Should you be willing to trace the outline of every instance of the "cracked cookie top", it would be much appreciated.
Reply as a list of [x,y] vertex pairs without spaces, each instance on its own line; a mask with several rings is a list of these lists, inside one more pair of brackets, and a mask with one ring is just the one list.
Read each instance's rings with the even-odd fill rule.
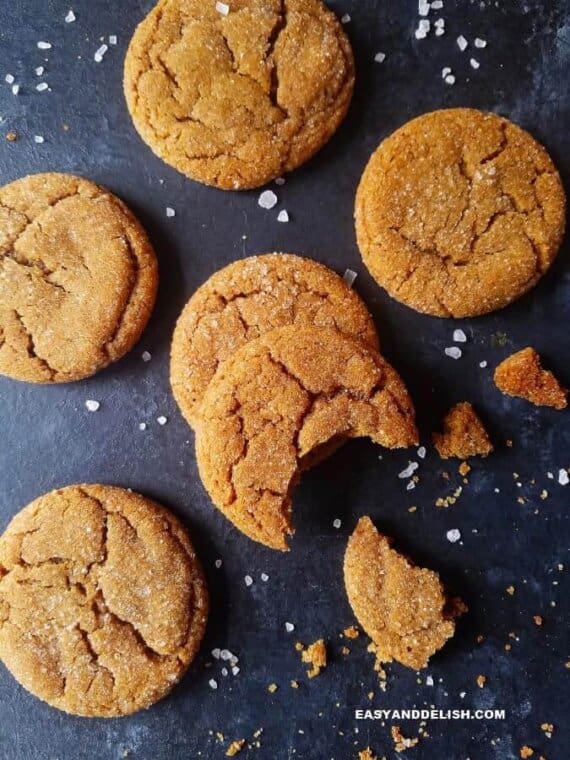
[[344,579],[349,602],[357,619],[373,642],[371,649],[376,655],[378,663],[397,661],[416,670],[427,666],[429,658],[453,636],[455,628],[454,618],[466,611],[465,605],[458,599],[447,599],[443,586],[436,572],[414,566],[407,558],[391,548],[391,540],[378,532],[369,517],[361,517],[348,542],[344,560]]
[[442,317],[479,316],[505,306],[531,289],[550,266],[561,244],[565,225],[565,195],[559,174],[544,148],[522,129],[504,118],[472,109],[450,109],[430,113],[410,121],[383,142],[370,159],[358,188],[355,213],[357,236],[362,256],[373,277],[396,299],[421,312]]
[[218,369],[205,394],[196,438],[197,460],[202,480],[214,503],[239,529],[251,538],[274,549],[287,550],[287,536],[294,533],[291,522],[291,495],[303,469],[307,469],[332,442],[354,437],[369,437],[376,443],[391,448],[412,446],[417,440],[413,406],[403,382],[393,368],[379,355],[354,338],[343,335],[333,328],[308,325],[277,328],[244,345]]
[[316,261],[289,254],[268,254],[247,258],[231,264],[210,277],[189,300],[178,321],[173,339],[171,355],[171,382],[175,398],[186,420],[193,426],[197,424],[200,405],[207,387],[220,364],[244,344],[273,329],[292,324],[311,324],[334,327],[341,332],[358,338],[373,349],[378,349],[378,340],[372,319],[361,299],[336,273]]
[[159,157],[192,179],[225,189],[255,188],[303,164],[328,141],[346,115],[354,85],[354,63],[350,45],[339,21],[319,0],[227,0],[228,14],[220,13],[214,0],[161,0],[135,31],[125,61],[124,88],[129,110],[140,136]]
[[0,659],[26,689],[52,706],[76,715],[110,717],[128,714],[147,707],[163,697],[183,675],[199,648],[208,613],[208,595],[202,571],[185,529],[169,511],[135,493],[118,488],[99,485],[74,485],[38,498],[14,517],[0,540]]
[[156,258],[144,230],[124,204],[106,190],[88,181],[71,175],[50,173],[29,176],[0,188],[0,373],[19,380],[40,383],[58,383],[82,379],[93,374],[124,355],[139,338],[148,320],[154,303],[158,281]]

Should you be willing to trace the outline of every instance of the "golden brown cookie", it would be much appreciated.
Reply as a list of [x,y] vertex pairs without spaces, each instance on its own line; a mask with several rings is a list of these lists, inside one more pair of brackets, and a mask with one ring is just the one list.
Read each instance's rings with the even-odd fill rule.
[[349,602],[357,619],[372,640],[378,663],[397,661],[416,670],[427,666],[429,658],[453,636],[455,628],[454,618],[466,611],[466,607],[457,599],[448,600],[438,575],[434,571],[414,566],[408,559],[391,548],[391,540],[378,532],[369,517],[361,517],[349,540],[344,559],[344,579]]
[[302,471],[313,464],[321,448],[350,437],[369,437],[376,443],[391,448],[412,446],[417,440],[413,406],[402,380],[391,366],[378,354],[332,328],[304,325],[282,327],[244,345],[221,366],[209,385],[204,398],[197,435],[197,460],[202,480],[214,503],[239,529],[251,538],[274,549],[288,550],[286,538],[294,533],[291,522],[291,496]]
[[200,405],[207,387],[220,364],[244,344],[275,328],[291,324],[311,324],[334,327],[343,333],[359,338],[372,349],[378,349],[378,340],[372,319],[361,299],[337,274],[317,262],[290,254],[266,254],[237,261],[212,275],[189,300],[178,321],[172,342],[170,375],[174,396],[186,420],[193,426],[198,422]]
[[520,127],[497,115],[461,108],[432,112],[410,121],[384,141],[370,159],[358,188],[355,213],[358,242],[363,258],[373,277],[394,298],[421,312],[441,317],[477,316],[504,307],[531,289],[550,266],[561,244],[565,225],[565,196],[560,177],[545,149]]
[[493,451],[493,446],[486,430],[471,404],[467,402],[460,402],[450,409],[443,421],[443,433],[433,433],[434,444],[441,458],[446,459],[453,457],[464,459],[479,455],[485,457]]
[[522,398],[536,405],[549,406],[558,409],[566,409],[568,392],[558,381],[552,372],[542,368],[539,354],[530,346],[508,357],[497,366],[494,375],[495,384],[504,394]]
[[208,594],[202,571],[185,529],[169,511],[142,496],[119,488],[99,485],[75,485],[43,495],[15,516],[0,539],[0,659],[26,689],[52,706],[76,715],[106,717],[125,715],[148,707],[167,694],[183,675],[199,649],[208,614]]
[[124,88],[129,110],[140,136],[159,157],[192,179],[228,190],[255,188],[303,164],[329,140],[344,118],[350,102],[354,85],[354,65],[351,47],[340,23],[320,0],[228,0],[224,4],[210,0],[161,0],[135,31],[125,61]]
[[158,281],[156,258],[144,230],[124,204],[104,188],[72,175],[49,173],[29,176],[0,188],[0,373],[16,379],[39,383],[58,383],[82,379],[93,374],[124,355],[138,340],[148,320],[154,304]]

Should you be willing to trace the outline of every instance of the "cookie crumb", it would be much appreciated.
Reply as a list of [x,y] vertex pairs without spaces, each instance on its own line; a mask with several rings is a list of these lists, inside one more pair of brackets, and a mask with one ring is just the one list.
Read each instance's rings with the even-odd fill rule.
[[534,750],[528,746],[524,744],[520,749],[519,753],[521,758],[528,758],[534,755]]
[[483,675],[478,675],[476,679],[476,682],[479,688],[483,688],[485,686],[487,678]]
[[497,366],[494,375],[494,380],[498,389],[506,395],[522,398],[535,405],[552,407],[556,409],[563,409],[567,407],[567,391],[550,371],[543,369],[539,354],[530,346],[508,357]]
[[8,131],[6,135],[6,140],[9,142],[16,142],[18,139],[18,133],[14,131]]
[[273,694],[274,693],[278,690],[278,685],[275,683],[271,683],[267,688],[268,692]]
[[355,626],[351,626],[344,629],[343,634],[345,637],[351,639],[355,639],[359,637],[360,633],[357,627]]
[[460,402],[450,409],[443,421],[443,433],[433,433],[434,444],[441,458],[446,459],[452,457],[466,459],[475,456],[486,456],[493,451],[493,446],[481,421],[470,403],[466,402]]
[[542,616],[538,615],[534,615],[533,618],[533,620],[536,626],[540,626],[539,627],[543,625],[543,620]]
[[515,587],[512,585],[511,585],[506,588],[506,592],[511,596],[513,596],[515,593]]
[[307,672],[308,677],[311,678],[318,676],[327,664],[327,654],[324,639],[319,639],[305,649],[299,641],[296,645],[296,649],[301,652],[301,656],[302,662],[312,666]]
[[396,752],[402,752],[407,749],[416,746],[419,742],[419,737],[409,738],[404,737],[401,731],[399,726],[391,726],[391,733],[394,743],[394,748]]
[[240,740],[235,740],[231,742],[227,749],[225,753],[227,757],[233,757],[239,753],[243,748],[245,744],[245,739],[238,739]]

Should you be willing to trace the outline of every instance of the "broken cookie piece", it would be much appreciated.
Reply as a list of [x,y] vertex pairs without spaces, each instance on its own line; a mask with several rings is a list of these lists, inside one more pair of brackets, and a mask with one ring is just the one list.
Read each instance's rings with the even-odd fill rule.
[[494,379],[497,388],[507,395],[522,398],[535,405],[552,407],[556,409],[563,409],[567,407],[567,396],[568,392],[557,380],[553,373],[542,368],[540,357],[533,347],[528,347],[506,358],[495,370]]
[[443,420],[443,433],[433,433],[434,444],[441,458],[446,459],[453,457],[464,459],[478,455],[484,457],[493,451],[493,446],[487,433],[481,421],[470,403],[466,402],[461,402],[452,407]]
[[362,517],[349,540],[344,561],[344,579],[349,602],[360,624],[371,638],[378,663],[396,661],[416,670],[427,666],[429,658],[453,636],[455,628],[454,619],[468,609],[459,600],[447,598],[438,574],[430,570],[416,567],[406,558],[391,548],[390,540],[378,532],[369,517]]

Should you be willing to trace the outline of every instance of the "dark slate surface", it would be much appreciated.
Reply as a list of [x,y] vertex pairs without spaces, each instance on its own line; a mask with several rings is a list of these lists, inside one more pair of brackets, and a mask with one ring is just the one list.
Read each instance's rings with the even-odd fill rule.
[[[431,721],[428,737],[407,755],[418,760],[512,760],[526,743],[550,760],[569,758],[567,669],[570,650],[564,619],[569,595],[557,563],[567,563],[568,490],[557,484],[558,469],[570,466],[568,414],[539,409],[501,397],[492,385],[492,366],[512,351],[532,343],[569,384],[570,277],[567,245],[542,285],[514,306],[488,317],[452,323],[419,315],[389,299],[373,282],[360,262],[352,225],[353,196],[362,167],[379,140],[412,116],[443,106],[467,105],[495,110],[521,123],[546,144],[567,181],[570,173],[568,74],[568,0],[502,0],[485,3],[445,0],[444,16],[446,35],[416,42],[417,8],[415,1],[336,0],[334,10],[353,16],[347,27],[358,61],[358,90],[346,124],[319,156],[277,188],[280,206],[269,213],[257,207],[257,193],[227,194],[190,182],[157,160],[140,141],[129,120],[121,90],[122,59],[132,30],[151,6],[150,0],[73,0],[77,22],[64,24],[68,0],[15,0],[0,3],[0,162],[2,182],[44,170],[74,171],[106,185],[131,204],[149,230],[160,258],[161,284],[157,308],[140,345],[128,357],[91,380],[63,387],[39,388],[0,379],[0,504],[2,528],[23,505],[47,490],[78,481],[101,481],[131,487],[168,504],[188,525],[207,570],[213,609],[202,652],[186,678],[170,697],[143,714],[112,721],[74,719],[45,706],[22,690],[3,667],[0,671],[0,756],[6,760],[112,760],[125,756],[150,760],[220,758],[225,750],[209,732],[222,731],[228,741],[264,729],[261,749],[244,751],[239,758],[348,760],[369,743],[380,756],[395,757],[388,725],[400,724],[406,736],[417,734],[418,721],[355,722],[355,707],[505,708],[506,721]],[[192,436],[176,408],[168,388],[168,349],[176,315],[195,288],[215,269],[244,255],[272,250],[299,251],[342,271],[349,266],[360,273],[356,285],[374,314],[387,355],[403,373],[417,403],[424,443],[446,406],[465,398],[476,404],[493,433],[498,451],[485,462],[476,462],[459,502],[448,510],[434,507],[435,498],[449,494],[460,482],[455,465],[442,463],[430,449],[412,493],[397,476],[416,452],[385,453],[364,441],[353,442],[305,478],[295,497],[297,533],[289,555],[278,555],[245,539],[212,508],[197,476]],[[347,537],[362,514],[369,514],[416,559],[435,569],[471,606],[455,637],[418,680],[416,674],[397,665],[391,667],[387,693],[380,692],[364,636],[352,644],[350,657],[341,656],[339,632],[353,620],[341,583],[341,561]],[[308,682],[292,644],[323,636],[329,639],[332,663],[320,678]],[[222,678],[219,662],[207,669],[213,647],[228,647],[240,657],[241,674]],[[457,326],[470,337],[459,362],[443,355]],[[460,34],[488,39],[487,49],[460,53],[454,39]],[[119,37],[100,65],[92,59],[103,35]],[[37,93],[34,67],[43,64],[51,92]],[[440,74],[443,66],[453,67],[457,84],[444,85]],[[3,79],[10,72],[22,86],[16,98]],[[98,414],[88,414],[83,403],[92,397],[103,404]],[[453,545],[445,538],[449,528],[460,528],[463,541]],[[557,726],[551,741],[539,729],[545,720]],[[280,207],[292,215],[289,225],[275,222]],[[36,49],[38,39],[54,44],[47,54]],[[3,138],[9,129],[21,135],[14,145]],[[484,690],[474,684],[478,673],[488,676]],[[472,54],[482,62],[477,72],[468,65]],[[388,53],[384,64],[373,63],[377,51]],[[176,218],[165,219],[165,206],[176,208]],[[140,361],[143,349],[153,353],[150,364]],[[295,623],[295,633],[285,634],[285,620]],[[281,686],[273,696],[266,692],[271,681]],[[544,615],[541,629],[532,622],[534,614]],[[163,428],[154,421],[162,413],[169,419]],[[207,684],[212,676],[220,683],[216,693]],[[256,580],[250,589],[243,584],[246,573]],[[302,684],[296,692],[288,684],[294,677]],[[512,598],[504,590],[512,583],[517,591]]]

